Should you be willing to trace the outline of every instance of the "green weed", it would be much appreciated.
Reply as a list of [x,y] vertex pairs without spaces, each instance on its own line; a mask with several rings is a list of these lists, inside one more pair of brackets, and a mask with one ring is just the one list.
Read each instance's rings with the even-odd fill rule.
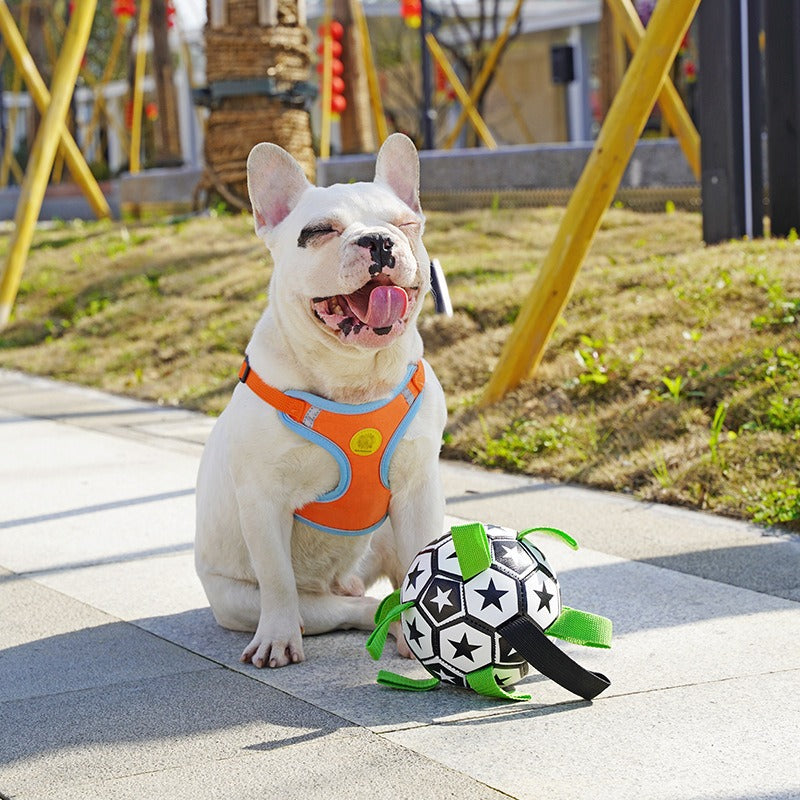
[[755,522],[766,525],[789,524],[794,527],[800,519],[800,487],[795,483],[786,483],[785,485],[765,493],[754,503],[747,506],[747,510]]

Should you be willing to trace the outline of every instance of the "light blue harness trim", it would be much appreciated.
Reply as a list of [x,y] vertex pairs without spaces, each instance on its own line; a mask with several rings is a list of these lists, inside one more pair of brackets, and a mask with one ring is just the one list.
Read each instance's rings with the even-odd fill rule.
[[324,410],[348,415],[365,414],[379,409],[387,405],[402,393],[416,371],[417,364],[410,365],[402,382],[388,398],[363,404],[347,404],[341,403],[317,396],[308,392],[298,391],[285,391],[286,395],[304,400],[316,407]]
[[[352,472],[348,457],[338,445],[325,436],[315,431],[310,426],[298,422],[284,412],[279,412],[279,418],[291,430],[312,443],[321,447],[331,454],[338,465],[340,478],[336,487],[316,498],[316,502],[322,503],[336,501],[347,492],[352,480]],[[389,404],[404,391],[418,368],[416,364],[411,364],[403,381],[388,398],[364,404],[345,404],[329,400],[307,392],[297,391],[286,391],[286,395],[304,400],[313,406],[331,412],[348,415],[365,414],[379,409]],[[406,414],[388,442],[380,463],[380,479],[385,488],[390,489],[388,476],[391,459],[398,444],[418,412],[424,390],[424,386],[410,406]],[[388,513],[378,522],[366,529],[351,531],[332,528],[310,521],[295,512],[294,517],[313,528],[336,535],[351,536],[365,535],[378,529],[386,520]]]

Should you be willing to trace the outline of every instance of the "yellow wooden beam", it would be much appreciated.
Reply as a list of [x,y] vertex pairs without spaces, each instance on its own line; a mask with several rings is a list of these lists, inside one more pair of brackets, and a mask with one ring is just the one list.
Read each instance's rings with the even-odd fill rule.
[[[81,0],[75,7],[62,47],[62,51],[55,66],[50,102],[37,132],[16,209],[15,224],[0,285],[0,327],[4,326],[9,319],[45,193],[49,177],[64,127],[78,73],[91,31],[97,0]],[[5,0],[0,0],[0,9],[8,11]]]
[[[500,55],[521,12],[523,0],[516,0],[515,6],[506,21],[502,32],[492,46],[486,61],[477,77],[469,95],[470,103],[474,106],[481,94],[490,76],[493,72]],[[443,145],[443,149],[451,149],[469,116],[468,107],[462,104],[462,109],[453,128],[447,137]]]
[[332,113],[331,105],[332,97],[332,80],[333,40],[331,26],[333,11],[333,0],[325,0],[322,26],[324,31],[323,40],[323,48],[321,100],[321,124],[319,154],[322,159],[330,158],[331,145]]
[[657,3],[641,44],[637,49],[607,115],[595,145],[567,206],[556,235],[531,291],[523,303],[516,322],[480,400],[480,405],[484,407],[500,399],[535,371],[571,292],[575,279],[598,228],[602,217],[615,193],[634,148],[676,55],[681,41],[701,0],[672,0]]
[[[40,113],[44,116],[51,101],[51,96],[28,51],[23,38],[16,26],[5,1],[0,0],[0,29],[19,73],[23,78]],[[111,217],[111,210],[105,197],[74,139],[62,122],[57,130],[58,141],[63,149],[67,165],[74,179],[85,195],[95,215],[101,219]]]
[[[700,147],[700,136],[671,79],[667,77],[657,101],[661,109],[667,124],[678,140],[696,179],[701,179]],[[633,5],[631,0],[606,0],[619,27],[632,53],[635,53],[645,34],[645,29]]]
[[137,25],[135,68],[134,66],[134,82],[132,108],[132,117],[129,160],[129,170],[131,174],[137,174],[141,167],[141,148],[143,95],[144,91],[143,84],[145,75],[147,34],[149,26],[150,0],[141,0]]
[[[7,136],[4,150],[0,164],[0,187],[6,186],[9,178],[9,171],[13,172],[15,178],[20,185],[24,177],[23,173],[13,154],[14,137],[13,133],[16,129],[16,124],[18,113],[18,106],[14,105],[9,109],[6,129],[13,134]],[[27,32],[30,13],[30,0],[23,0],[19,10],[20,25],[18,31],[20,39],[24,42]],[[21,89],[22,77],[19,69],[12,58],[15,68],[12,74],[10,90],[12,94],[16,94]],[[4,44],[7,37],[3,35]],[[8,17],[13,21],[9,13]]]
[[432,33],[428,33],[425,38],[429,49],[455,91],[462,105],[462,109],[467,113],[470,121],[481,139],[489,149],[496,149],[497,145],[491,133],[477,110],[473,101],[450,64],[443,51]]
[[361,2],[354,2],[353,6],[363,51],[372,111],[379,145],[383,143],[389,135],[375,66],[367,21]]

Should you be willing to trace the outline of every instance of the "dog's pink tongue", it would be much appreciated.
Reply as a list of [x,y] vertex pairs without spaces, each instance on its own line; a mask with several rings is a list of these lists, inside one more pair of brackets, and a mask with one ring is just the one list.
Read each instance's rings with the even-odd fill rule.
[[402,287],[387,285],[379,285],[371,289],[369,293],[361,291],[348,297],[348,304],[361,321],[372,328],[389,328],[397,321],[403,318],[408,308],[408,297],[406,292]]

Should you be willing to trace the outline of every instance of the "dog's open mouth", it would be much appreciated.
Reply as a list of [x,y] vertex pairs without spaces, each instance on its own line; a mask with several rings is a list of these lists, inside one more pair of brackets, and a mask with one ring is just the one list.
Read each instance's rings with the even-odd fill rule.
[[370,281],[354,292],[346,295],[341,294],[312,300],[312,309],[317,318],[329,329],[344,340],[361,343],[370,346],[380,346],[388,340],[401,333],[418,297],[419,289],[400,287],[379,277]]

